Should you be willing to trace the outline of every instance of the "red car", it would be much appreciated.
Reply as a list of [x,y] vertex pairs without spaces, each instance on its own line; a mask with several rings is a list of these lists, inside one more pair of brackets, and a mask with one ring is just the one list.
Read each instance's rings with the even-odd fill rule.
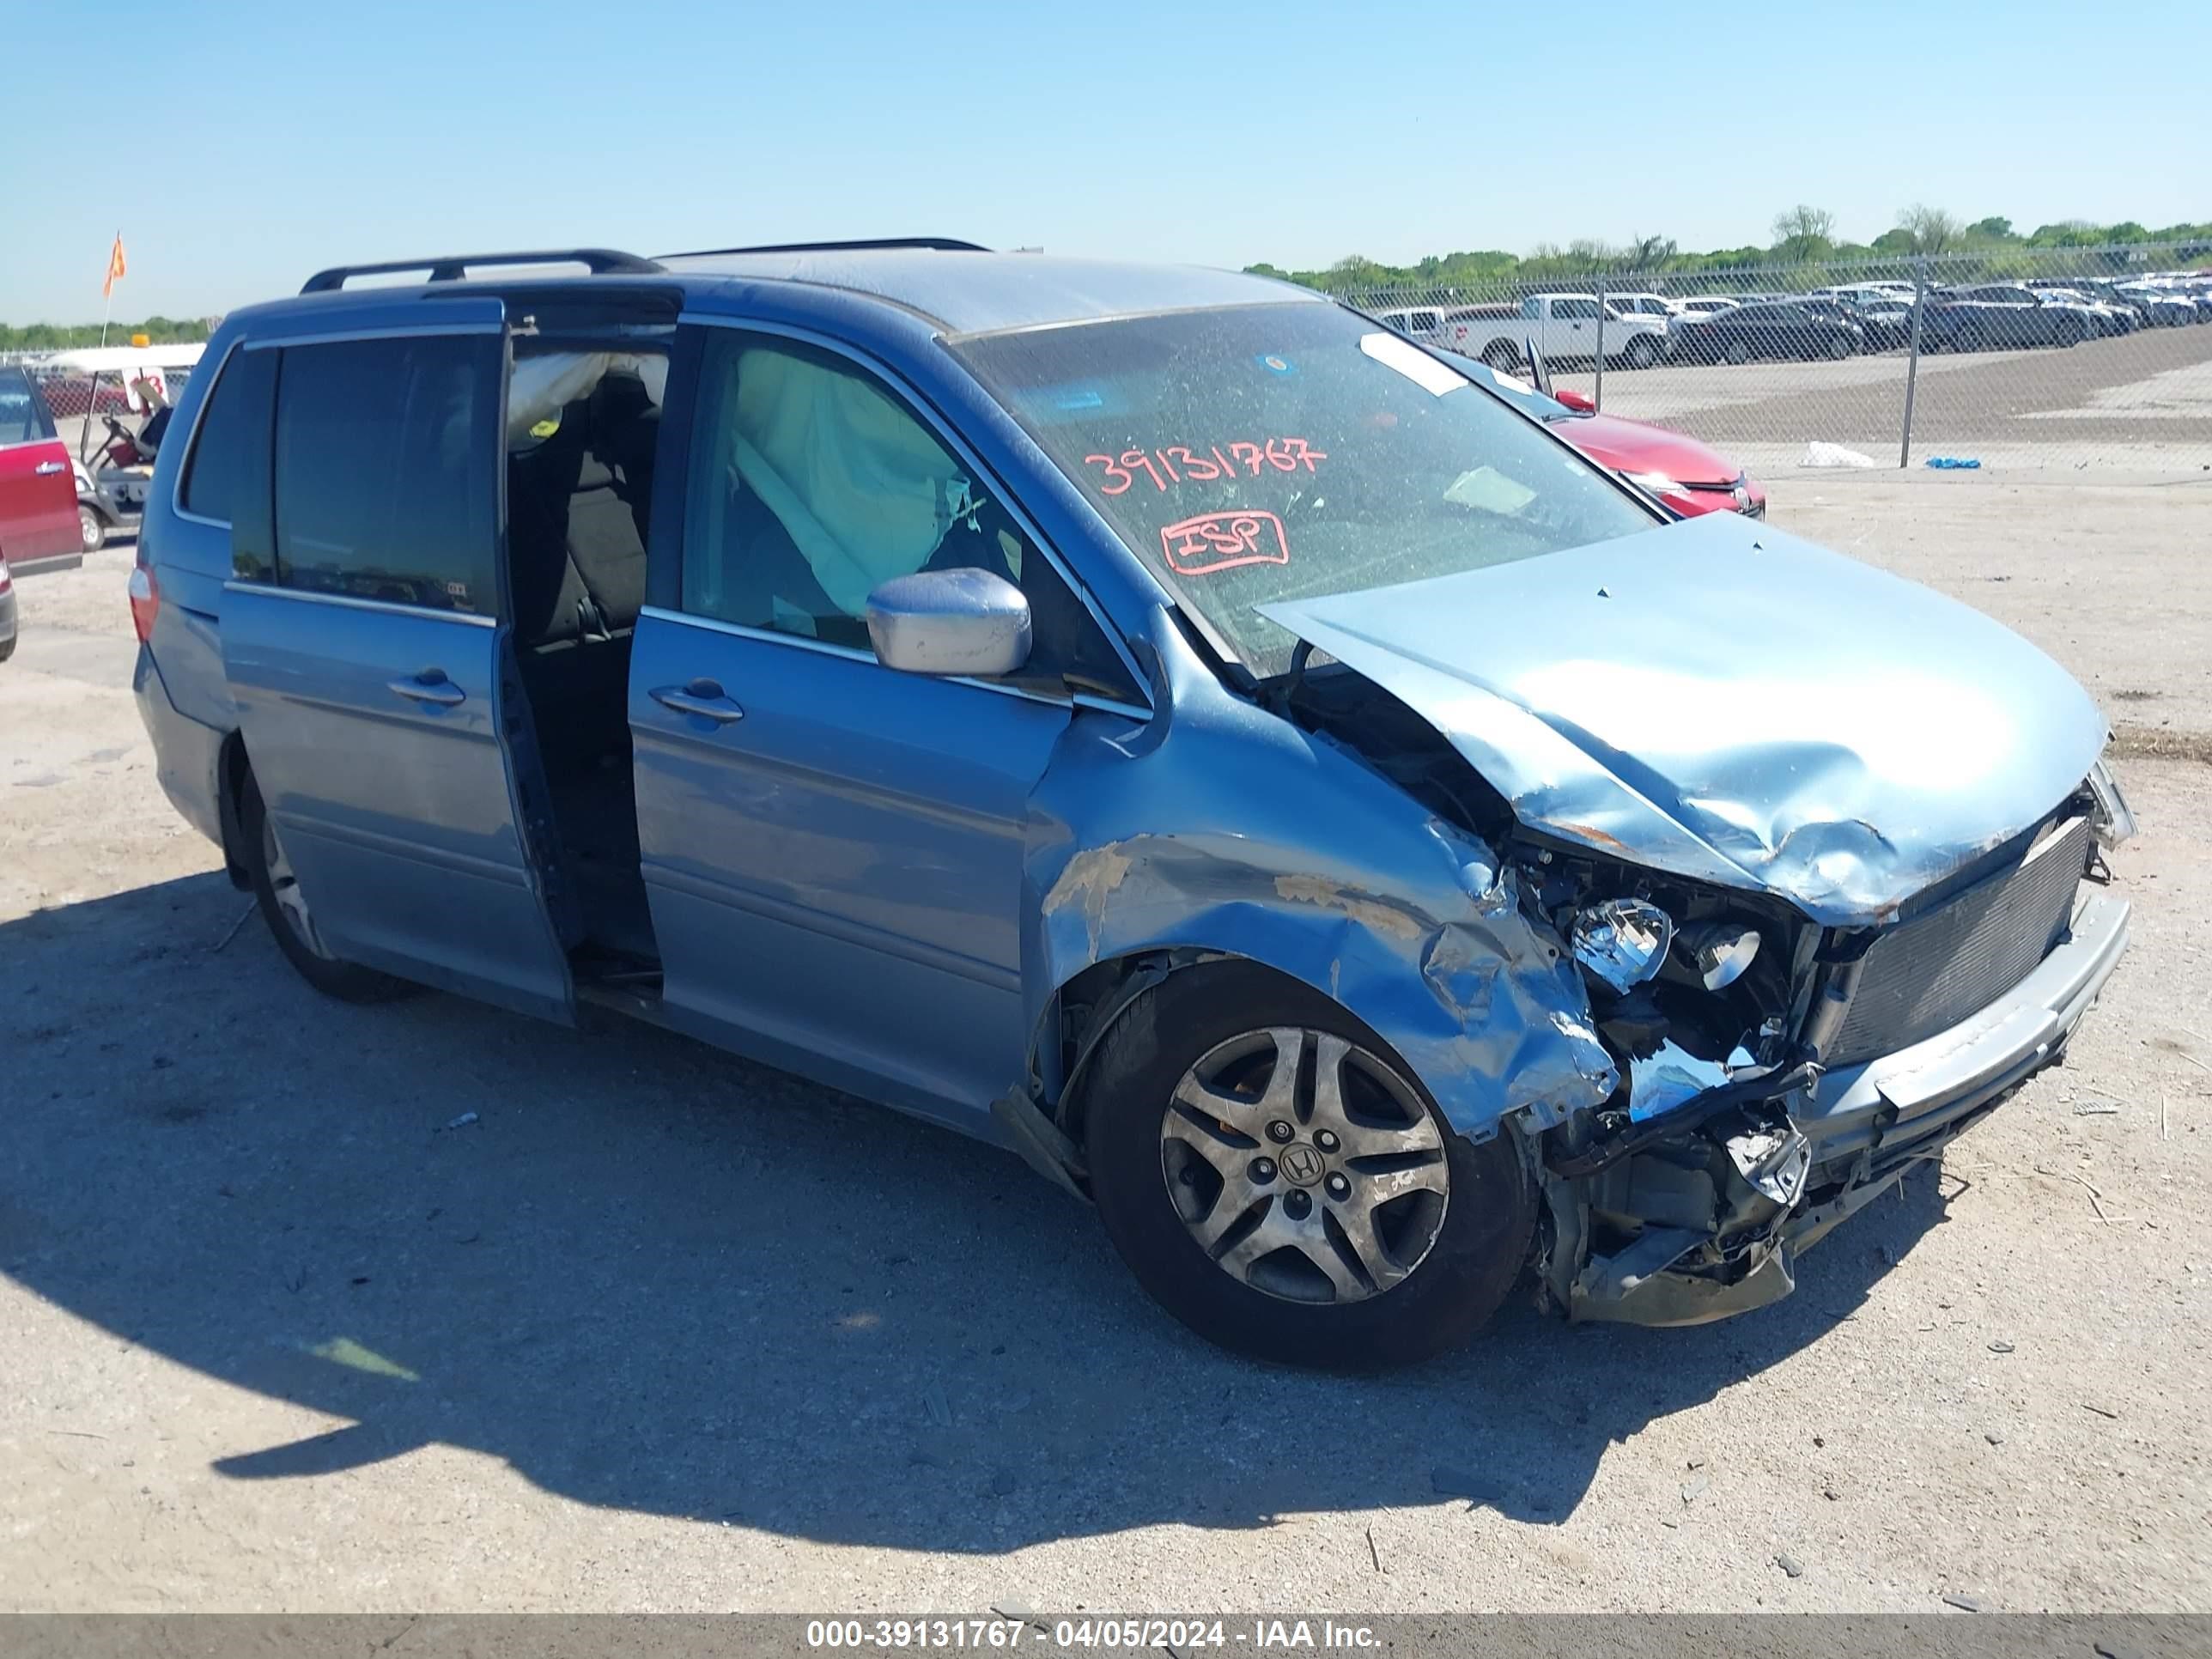
[[82,533],[68,447],[58,438],[52,416],[39,391],[21,368],[0,364],[0,556],[18,574],[52,559],[81,559]]
[[1685,517],[1716,511],[1739,511],[1756,519],[1765,514],[1766,495],[1741,467],[1690,437],[1657,427],[1595,412],[1579,394],[1567,391],[1548,396],[1528,384],[1474,360],[1452,356],[1452,362],[1478,384],[1546,423],[1588,459],[1620,473]]

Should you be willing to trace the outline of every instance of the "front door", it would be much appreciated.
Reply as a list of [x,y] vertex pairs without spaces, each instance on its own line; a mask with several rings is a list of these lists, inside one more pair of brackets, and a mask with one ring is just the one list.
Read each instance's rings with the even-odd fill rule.
[[225,588],[221,625],[226,665],[254,777],[323,942],[337,956],[537,1015],[572,1017],[569,972],[520,832],[503,705],[510,693],[499,595],[500,475],[507,347],[498,302],[471,300],[440,305],[442,331],[246,349],[224,373],[264,354],[273,359],[273,488],[245,492],[272,513],[239,512],[232,527],[237,576]]
[[643,873],[662,961],[664,1005],[675,1023],[742,1053],[948,1121],[966,1121],[1023,1075],[1019,915],[1025,802],[1070,714],[1066,707],[896,672],[865,656],[717,627],[708,618],[647,609],[635,634],[631,712]]
[[1596,303],[1578,299],[1563,299],[1552,301],[1548,351],[1555,356],[1579,360],[1594,356],[1596,349],[1595,319]]
[[[696,343],[696,407],[681,526],[655,526],[653,594],[636,632],[629,700],[643,868],[671,1018],[700,1036],[843,1087],[968,1127],[1024,1071],[1020,925],[1028,800],[1073,713],[1065,660],[1115,660],[1101,629],[982,469],[897,389],[848,356],[780,337],[714,328]],[[866,592],[892,574],[974,564],[1015,581],[1030,599],[1037,644],[1027,670],[1001,684],[895,672],[875,660],[862,618]]]

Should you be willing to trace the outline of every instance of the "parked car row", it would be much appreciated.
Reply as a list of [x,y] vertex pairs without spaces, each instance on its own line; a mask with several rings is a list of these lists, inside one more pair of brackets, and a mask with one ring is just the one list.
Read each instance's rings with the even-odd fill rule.
[[2137,326],[2172,326],[2212,321],[2212,280],[2193,276],[2142,279],[2089,278],[2071,280],[2034,279],[2023,285],[2038,291],[2065,294],[2124,312],[2134,318]]
[[[1809,293],[1751,292],[1678,298],[1651,292],[1540,294],[1510,301],[1390,308],[1375,313],[1380,321],[1411,337],[1510,373],[1532,346],[1553,362],[1641,369],[1662,361],[1741,363],[1764,358],[1832,359],[1910,348],[1919,294],[1912,283],[1893,279],[1838,285]],[[1920,343],[1923,350],[1988,350],[2067,346],[2149,327],[2212,321],[2212,280],[2190,273],[2130,279],[2085,278],[1958,284],[1928,289],[1922,307]]]
[[1727,302],[1718,298],[1677,318],[1670,334],[1668,356],[1676,361],[1743,362],[1759,357],[1832,357],[1909,348],[1917,304],[1920,311],[1920,348],[1925,351],[2014,349],[2075,345],[2090,339],[2128,334],[2140,328],[2212,319],[2212,286],[2152,290],[2125,283],[2088,281],[2069,285],[2055,282],[1959,285],[1930,291],[1919,301],[1908,284],[1866,284],[1788,298]]

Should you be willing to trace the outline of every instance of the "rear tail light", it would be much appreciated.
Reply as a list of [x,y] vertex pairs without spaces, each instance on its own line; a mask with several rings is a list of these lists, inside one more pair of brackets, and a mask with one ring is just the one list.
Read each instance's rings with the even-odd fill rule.
[[143,564],[134,565],[127,584],[127,592],[135,631],[142,643],[149,641],[160,605],[159,589],[151,569]]

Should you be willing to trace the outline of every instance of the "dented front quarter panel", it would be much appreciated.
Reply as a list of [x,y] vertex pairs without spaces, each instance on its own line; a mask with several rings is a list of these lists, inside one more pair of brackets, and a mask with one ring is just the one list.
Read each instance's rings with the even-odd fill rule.
[[1421,1079],[1455,1130],[1487,1139],[1510,1114],[1526,1113],[1530,1128],[1547,1127],[1612,1094],[1617,1074],[1590,1024],[1587,997],[1562,942],[1522,912],[1514,877],[1480,839],[1435,817],[1354,756],[1227,693],[1163,616],[1150,639],[1158,712],[1140,727],[1111,714],[1079,710],[1033,795],[1024,860],[1024,1002],[1032,1030],[1039,1029],[1057,992],[1086,967],[1138,953],[1176,950],[1249,957],[1322,990],[1374,1030]]
[[2082,784],[2106,738],[2108,726],[2082,688],[2045,654],[1989,617],[1929,590],[1736,514],[1716,514],[1613,541],[1389,588],[1261,607],[1264,614],[1382,687],[1429,720],[1534,829],[1620,860],[1716,885],[1778,894],[1824,926],[1870,926],[1893,919],[1902,902],[2031,827]]

